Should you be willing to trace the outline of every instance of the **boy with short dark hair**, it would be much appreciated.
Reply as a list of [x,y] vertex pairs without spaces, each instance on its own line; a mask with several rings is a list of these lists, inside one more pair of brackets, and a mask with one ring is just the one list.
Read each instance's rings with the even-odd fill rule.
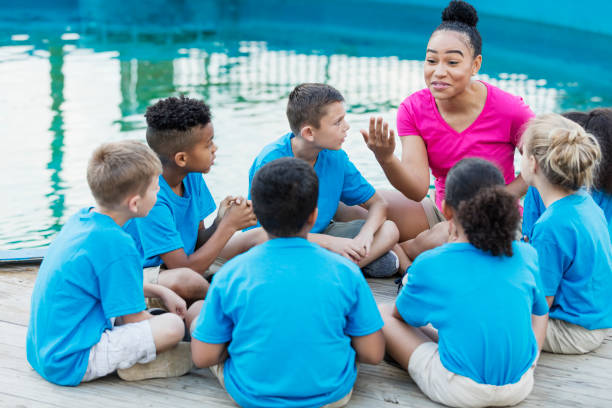
[[[407,263],[407,259],[397,245],[399,233],[394,223],[386,220],[387,205],[383,199],[359,172],[341,148],[346,136],[349,126],[345,119],[344,97],[336,89],[326,84],[312,83],[304,83],[296,87],[289,96],[287,107],[287,117],[292,131],[265,147],[255,159],[249,173],[250,183],[256,171],[268,162],[281,157],[296,157],[304,160],[313,167],[319,179],[319,188],[318,217],[308,239],[332,251],[342,255],[359,265],[368,277],[384,277],[394,275],[400,266],[400,257]],[[338,222],[333,220],[340,202],[350,206],[361,206],[367,210],[367,219],[348,222]],[[393,248],[397,253],[388,251]]]
[[347,259],[324,249],[306,239],[317,218],[318,179],[312,168],[304,161],[293,158],[281,158],[264,165],[253,178],[251,189],[254,210],[270,240],[231,260],[216,274],[199,317],[192,327],[192,354],[195,364],[200,367],[209,366],[233,399],[241,406],[289,407],[296,406],[325,406],[342,407],[348,403],[357,374],[356,359],[363,363],[378,364],[383,356],[382,321],[372,294],[359,268]]
[[[155,202],[158,189],[157,178],[162,169],[159,160],[151,150],[143,144],[135,141],[125,141],[105,144],[96,149],[88,165],[87,180],[97,204],[95,208],[85,208],[69,219],[50,247],[39,270],[31,299],[31,313],[27,336],[27,359],[34,369],[47,380],[60,385],[74,385],[106,375],[116,370],[123,379],[135,379],[184,375],[192,366],[186,344],[173,348],[183,338],[184,326],[181,317],[194,312],[185,310],[185,301],[168,289],[155,285],[142,285],[142,258],[132,239],[121,227],[131,218],[145,216]],[[146,296],[161,297],[171,313],[160,316],[151,316],[145,309],[143,291]],[[137,363],[153,362],[136,369],[129,368]]]
[[204,276],[212,273],[219,264],[256,244],[258,237],[265,236],[260,229],[241,234],[233,234],[246,227],[254,225],[256,221],[249,201],[241,197],[226,197],[220,204],[217,217],[209,228],[205,228],[203,220],[216,209],[216,205],[202,175],[209,172],[214,162],[217,147],[213,140],[214,134],[209,107],[202,101],[181,96],[163,99],[148,108],[145,115],[147,122],[146,138],[149,145],[158,155],[163,165],[163,171],[159,178],[160,189],[157,202],[147,217],[135,221],[126,226],[126,230],[141,248],[145,257],[145,281],[162,285],[173,290],[188,301],[203,299],[209,286]]

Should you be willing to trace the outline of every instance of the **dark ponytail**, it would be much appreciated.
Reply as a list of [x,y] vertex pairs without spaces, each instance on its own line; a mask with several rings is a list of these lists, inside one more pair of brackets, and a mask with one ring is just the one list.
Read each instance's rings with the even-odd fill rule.
[[504,179],[499,169],[491,163],[485,160],[477,158],[468,158],[460,161],[452,167],[447,176],[446,184],[445,201],[455,212],[456,219],[464,230],[470,243],[481,250],[489,252],[496,256],[502,255],[513,256],[512,245],[520,219],[516,197],[506,191],[504,187]]
[[461,202],[456,210],[456,216],[471,244],[484,251],[491,252],[494,256],[502,255],[513,256],[512,243],[515,238],[517,229],[520,219],[516,198],[501,186],[495,186],[481,189],[473,198]]

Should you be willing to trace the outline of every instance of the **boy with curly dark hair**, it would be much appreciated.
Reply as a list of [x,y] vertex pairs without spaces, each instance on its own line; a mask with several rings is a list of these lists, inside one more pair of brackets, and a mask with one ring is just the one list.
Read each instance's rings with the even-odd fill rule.
[[145,281],[168,287],[188,301],[192,301],[204,298],[209,285],[205,277],[214,272],[224,260],[244,251],[256,244],[263,235],[261,229],[234,235],[237,231],[256,224],[256,220],[250,202],[242,197],[226,197],[220,204],[216,218],[210,227],[206,228],[203,220],[216,209],[216,205],[202,175],[209,172],[214,162],[217,147],[213,141],[214,133],[209,107],[202,101],[182,96],[163,99],[148,108],[145,115],[147,122],[146,138],[149,145],[158,155],[163,165],[163,171],[159,178],[160,191],[157,196],[157,202],[147,217],[132,221],[126,228],[144,253]]

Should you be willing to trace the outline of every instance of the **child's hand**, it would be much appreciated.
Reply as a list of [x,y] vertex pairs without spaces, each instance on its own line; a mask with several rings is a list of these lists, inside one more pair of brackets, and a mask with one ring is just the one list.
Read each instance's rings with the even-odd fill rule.
[[232,228],[237,231],[257,224],[257,220],[253,211],[251,201],[246,199],[243,197],[237,197],[232,201],[230,206],[225,213],[222,222],[226,222]]
[[230,196],[226,196],[219,204],[218,212],[216,218],[220,221],[224,216],[227,210],[236,199],[236,197]]
[[375,118],[371,116],[369,123],[369,131],[362,129],[361,132],[364,139],[369,149],[373,151],[378,162],[383,163],[387,162],[392,159],[395,149],[395,133],[393,129],[389,130],[388,122],[383,122],[382,117]]
[[169,312],[176,314],[182,318],[184,318],[187,310],[186,303],[180,296],[173,291],[167,288],[166,287],[161,296],[162,300]]
[[367,257],[370,253],[371,246],[373,241],[373,234],[365,233],[360,233],[356,237],[352,239],[353,243],[353,247],[358,253],[362,254],[362,257]]
[[356,264],[358,264],[363,257],[365,256],[365,252],[363,248],[358,248],[354,241],[354,239],[338,237],[333,237],[330,241],[328,249],[341,255],[345,257],[350,260]]

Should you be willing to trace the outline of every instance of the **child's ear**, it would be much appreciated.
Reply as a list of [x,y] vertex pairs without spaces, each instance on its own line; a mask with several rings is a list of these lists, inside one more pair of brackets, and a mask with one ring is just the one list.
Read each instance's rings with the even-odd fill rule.
[[177,152],[176,154],[175,152],[174,158],[175,164],[179,167],[185,167],[187,163],[187,153],[185,152]]
[[447,204],[445,200],[442,200],[442,204],[441,202],[442,208],[442,212],[445,218],[448,220],[452,219],[454,214],[452,207],[451,207]]
[[308,125],[305,125],[301,130],[301,134],[302,138],[303,138],[309,142],[313,142],[314,140],[314,136],[312,126]]
[[307,230],[311,231],[310,230],[315,223],[318,215],[318,207],[315,207],[315,208],[312,213],[308,216],[306,223],[307,224],[311,226],[312,227]]
[[131,214],[136,214],[138,213],[138,209],[141,199],[140,195],[132,195],[134,196],[130,196],[126,199],[127,201],[127,206]]

